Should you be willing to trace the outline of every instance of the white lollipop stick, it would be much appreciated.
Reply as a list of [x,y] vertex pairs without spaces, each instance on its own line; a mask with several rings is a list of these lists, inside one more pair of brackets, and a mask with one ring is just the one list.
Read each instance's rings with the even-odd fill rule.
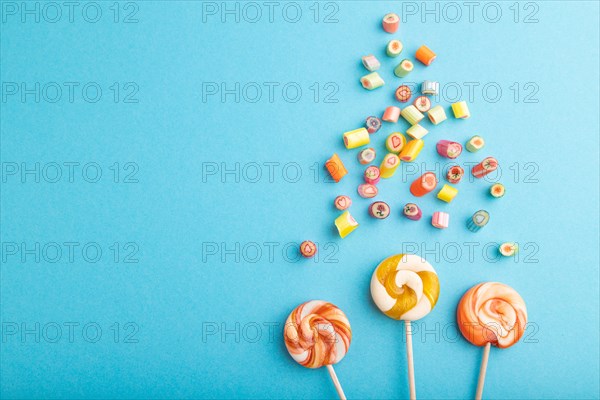
[[480,370],[475,399],[477,400],[481,400],[484,387],[486,373],[491,344],[488,342],[485,347],[481,363]]
[[346,397],[339,381],[332,365],[326,365],[327,368],[329,372],[331,378],[333,382],[338,394],[340,399],[342,400],[346,400]]
[[412,331],[411,322],[408,320],[405,321],[406,345],[407,356],[408,372],[409,385],[410,395],[410,400],[416,400],[416,391],[414,373],[413,355],[412,344]]

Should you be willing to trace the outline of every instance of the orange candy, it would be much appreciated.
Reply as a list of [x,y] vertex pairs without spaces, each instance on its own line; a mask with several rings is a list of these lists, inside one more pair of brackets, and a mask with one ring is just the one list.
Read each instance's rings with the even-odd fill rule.
[[326,161],[325,165],[329,173],[333,179],[336,183],[340,181],[347,173],[347,171],[343,163],[337,154],[334,154],[330,159]]
[[430,192],[434,190],[438,182],[436,177],[433,172],[427,172],[419,177],[412,183],[410,187],[410,191],[413,195],[417,197],[421,197]]
[[427,46],[423,45],[416,51],[415,57],[418,60],[424,64],[424,65],[429,66],[433,61],[436,57],[436,54],[430,49]]

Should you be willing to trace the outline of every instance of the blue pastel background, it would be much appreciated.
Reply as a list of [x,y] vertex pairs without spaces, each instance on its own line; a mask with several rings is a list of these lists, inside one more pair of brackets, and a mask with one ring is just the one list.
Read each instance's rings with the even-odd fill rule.
[[[442,289],[437,307],[418,325],[413,345],[419,398],[468,398],[474,394],[481,352],[457,335],[454,309],[463,292],[480,281],[502,281],[518,290],[527,303],[530,324],[523,341],[505,351],[492,348],[484,396],[490,398],[599,398],[598,166],[599,7],[597,2],[478,3],[471,21],[464,5],[459,18],[445,3],[429,3],[435,14],[423,14],[421,2],[277,2],[271,19],[263,2],[261,19],[244,3],[176,1],[96,2],[102,13],[98,23],[85,21],[78,7],[71,22],[66,14],[55,23],[21,14],[19,7],[43,8],[45,3],[2,2],[1,51],[1,298],[2,324],[0,398],[332,398],[337,396],[326,371],[301,368],[289,358],[282,340],[282,323],[296,305],[310,299],[326,299],[344,309],[353,327],[353,340],[347,357],[334,367],[349,398],[408,398],[403,324],[387,318],[370,302],[369,283],[373,269],[384,257],[411,249],[427,258],[437,269]],[[450,120],[431,129],[416,166],[404,165],[394,178],[381,182],[379,198],[392,206],[392,216],[383,222],[369,218],[366,208],[370,202],[355,195],[362,171],[355,154],[343,148],[341,135],[395,102],[392,90],[402,82],[391,73],[397,61],[384,56],[385,43],[392,38],[402,39],[407,58],[424,42],[439,55],[428,69],[418,63],[406,81],[438,80],[448,91],[438,103],[449,106],[455,82],[466,99],[469,85],[474,87],[470,120]],[[486,138],[486,148],[477,154],[465,153],[458,161],[473,162],[492,155],[500,160],[507,196],[497,201],[485,195],[492,180],[458,183],[460,193],[453,203],[445,204],[431,196],[419,200],[425,218],[415,223],[400,217],[401,205],[414,200],[407,188],[421,170],[447,164],[434,152],[437,139],[464,141],[476,133]],[[99,102],[88,102],[77,89],[71,103],[66,88],[59,101],[8,93],[23,82],[34,85],[94,82],[103,89]],[[337,213],[331,204],[337,194],[348,194],[355,200],[350,210],[361,226],[342,241],[331,227]],[[371,52],[380,58],[385,87],[369,93],[357,81],[365,72],[359,58]],[[340,184],[326,183],[323,162],[336,151],[351,172]],[[34,245],[79,243],[72,262],[65,253],[53,264]],[[491,223],[476,235],[464,229],[464,220],[481,207],[491,212]],[[318,260],[298,260],[290,244],[309,239],[321,244]],[[498,259],[490,244],[512,240],[523,245],[518,259]],[[397,35],[381,31],[380,17],[391,11],[406,15]],[[451,228],[441,231],[431,227],[428,220],[435,209],[451,212]],[[70,183],[66,166],[55,184],[48,179],[53,163],[80,162]],[[371,139],[382,160],[384,136],[409,126],[387,124]],[[103,174],[95,184],[83,179],[80,166],[97,163]],[[231,89],[240,82],[239,98],[206,94],[224,83]],[[81,248],[89,242],[103,251],[98,263],[82,257]],[[40,162],[40,180],[20,172]],[[238,17],[222,13],[221,7],[239,7]],[[490,22],[497,5],[502,13],[498,23]],[[74,323],[74,337],[68,338],[67,323]],[[263,88],[262,97],[254,102],[256,86]],[[266,83],[275,88],[270,100]],[[240,172],[222,175],[223,168]],[[297,86],[303,91],[293,103]]]

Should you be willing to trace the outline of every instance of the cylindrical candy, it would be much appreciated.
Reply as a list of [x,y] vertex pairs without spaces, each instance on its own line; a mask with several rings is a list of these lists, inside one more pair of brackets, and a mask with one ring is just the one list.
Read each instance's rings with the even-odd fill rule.
[[337,154],[334,153],[332,157],[328,160],[327,160],[325,164],[326,168],[331,176],[335,182],[339,182],[347,173],[347,171],[343,163]]
[[421,92],[425,95],[438,95],[439,91],[439,82],[433,81],[427,81],[427,80],[422,83],[421,88]]
[[484,210],[478,210],[467,222],[467,227],[470,231],[475,232],[479,231],[483,227],[489,222],[489,213]]
[[402,134],[398,132],[394,132],[387,137],[385,144],[388,151],[392,153],[398,154],[402,150],[406,143],[406,138]]
[[400,160],[398,156],[392,153],[388,153],[384,158],[380,166],[381,178],[389,178],[395,174],[397,168],[400,164]]
[[336,218],[334,222],[339,234],[341,238],[345,238],[349,234],[358,227],[358,224],[348,211],[344,211],[341,215]]
[[370,137],[367,129],[363,128],[358,129],[346,132],[343,134],[343,138],[344,144],[347,149],[351,149],[359,147],[366,145],[370,143]]
[[430,110],[431,106],[431,100],[426,96],[419,96],[414,100],[413,104],[417,109],[419,112],[424,113]]
[[360,163],[364,165],[369,164],[376,158],[376,152],[374,148],[368,148],[361,150],[358,154],[358,159]]
[[344,195],[340,195],[335,198],[334,203],[335,207],[339,210],[343,210],[342,211],[347,209],[351,206],[352,202],[352,201],[349,196]]
[[398,120],[400,116],[401,111],[399,107],[394,106],[390,106],[388,107],[387,107],[382,117],[382,120],[386,122],[396,123]]
[[412,95],[412,91],[409,87],[405,85],[400,85],[397,89],[395,93],[395,96],[398,101],[403,102],[408,102],[410,99]]
[[462,167],[455,165],[456,166],[451,166],[448,170],[447,175],[447,179],[449,182],[454,184],[459,183],[464,175],[464,171]]
[[408,128],[406,132],[408,135],[414,139],[422,139],[428,132],[429,131],[417,123],[409,128]]
[[497,183],[493,185],[492,185],[490,189],[490,192],[493,197],[498,198],[503,197],[505,193],[505,187],[501,183]]
[[409,219],[414,220],[420,220],[422,216],[422,212],[418,206],[417,204],[411,203],[407,203],[404,207],[403,212],[404,216]]
[[303,241],[300,245],[300,252],[303,257],[307,258],[311,258],[316,254],[317,250],[317,248],[314,242],[310,241]]
[[444,184],[442,188],[438,193],[437,195],[438,199],[439,199],[448,203],[449,203],[455,198],[458,193],[458,190],[450,185]]
[[439,140],[436,146],[437,151],[440,156],[445,157],[450,159],[454,159],[458,157],[462,152],[462,145],[456,142],[445,140]]
[[380,201],[376,201],[369,206],[369,214],[373,217],[379,219],[384,219],[388,217],[390,213],[390,207],[384,202]]
[[435,106],[428,111],[428,116],[430,121],[435,125],[437,125],[442,122],[446,120],[447,118],[445,111],[442,106],[438,105]]
[[378,167],[376,166],[370,166],[365,170],[364,175],[364,179],[366,183],[375,185],[379,182],[380,178],[380,172]]
[[292,311],[286,321],[284,329],[284,339],[287,350],[293,359],[301,365],[308,368],[317,368],[338,363],[346,354],[351,343],[352,335],[350,324],[345,314],[337,307],[331,303],[319,300],[311,300],[300,305]]
[[414,69],[414,65],[411,61],[407,59],[403,59],[394,70],[394,74],[398,77],[405,77]]
[[368,90],[373,90],[380,87],[384,85],[385,83],[378,73],[377,72],[373,72],[371,73],[366,75],[362,77],[361,77],[360,81],[363,87]]
[[487,157],[481,162],[473,167],[471,171],[473,176],[477,178],[481,178],[496,170],[498,167],[498,163],[496,159],[492,157]]
[[396,57],[400,55],[403,49],[403,45],[401,41],[395,39],[389,41],[386,48],[386,54],[391,57]]
[[417,197],[421,197],[430,192],[434,190],[438,182],[435,173],[431,172],[426,172],[414,181],[412,183],[410,187],[410,191],[413,195]]
[[466,147],[469,152],[476,152],[482,148],[484,147],[485,143],[484,139],[479,136],[474,136],[466,143]]
[[424,117],[424,115],[413,105],[409,105],[401,111],[401,113],[402,117],[406,119],[411,125],[414,125],[420,122]]
[[358,186],[357,190],[359,195],[364,198],[371,198],[375,197],[378,193],[378,189],[375,185],[366,183],[367,184],[362,184]]
[[448,213],[442,212],[437,212],[437,211],[433,213],[432,220],[432,225],[437,228],[440,229],[444,229],[448,228],[450,215]]
[[366,120],[366,128],[369,134],[372,134],[376,132],[380,129],[382,124],[381,120],[377,117],[373,116],[369,116]]
[[437,274],[432,266],[424,259],[418,256],[410,254],[399,254],[387,258],[380,263],[373,273],[370,288],[373,300],[377,307],[387,316],[396,320],[415,321],[427,315],[435,306],[439,296],[440,286]]
[[495,282],[485,282],[477,285],[468,290],[461,299],[457,307],[457,322],[462,335],[471,343],[477,346],[484,346],[489,343],[500,348],[507,348],[518,342],[524,333],[527,322],[527,311],[525,303],[521,296],[512,288],[504,284]]
[[395,33],[398,29],[400,21],[399,16],[394,13],[388,13],[383,17],[382,24],[384,30],[388,33]]
[[416,51],[415,58],[421,62],[425,65],[428,66],[433,62],[436,57],[436,54],[430,49],[427,46],[423,45]]
[[470,113],[466,102],[465,101],[461,101],[452,104],[452,108],[455,118],[466,119],[470,117]]
[[499,246],[499,251],[501,255],[507,257],[514,256],[518,251],[518,247],[517,243],[511,242],[505,242]]
[[425,142],[421,139],[414,139],[406,143],[406,144],[400,153],[399,156],[401,160],[407,162],[411,162],[415,160],[423,148]]
[[373,72],[379,69],[380,67],[380,63],[378,59],[373,55],[362,56],[362,61],[363,65],[368,71]]

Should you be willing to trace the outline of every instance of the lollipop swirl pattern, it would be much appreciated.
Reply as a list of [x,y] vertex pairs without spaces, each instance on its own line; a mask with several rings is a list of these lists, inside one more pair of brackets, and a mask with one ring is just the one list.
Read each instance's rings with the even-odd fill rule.
[[386,315],[391,318],[412,321],[422,318],[432,310],[438,300],[440,287],[438,277],[432,266],[424,259],[416,255],[400,254],[389,257],[379,264],[372,277],[371,284],[371,295],[378,308]]
[[477,346],[485,346],[488,342],[500,348],[507,348],[516,343],[523,335],[527,321],[527,312],[525,302],[514,289],[501,283],[493,282],[485,282],[477,285],[468,290],[462,298],[457,308],[457,321],[462,334],[468,341]]
[[350,345],[352,333],[349,322],[345,314],[333,304],[319,300],[314,300],[302,304],[293,310],[286,321],[284,332],[285,343],[288,351],[295,361],[308,368],[317,368],[338,363],[345,355]]

